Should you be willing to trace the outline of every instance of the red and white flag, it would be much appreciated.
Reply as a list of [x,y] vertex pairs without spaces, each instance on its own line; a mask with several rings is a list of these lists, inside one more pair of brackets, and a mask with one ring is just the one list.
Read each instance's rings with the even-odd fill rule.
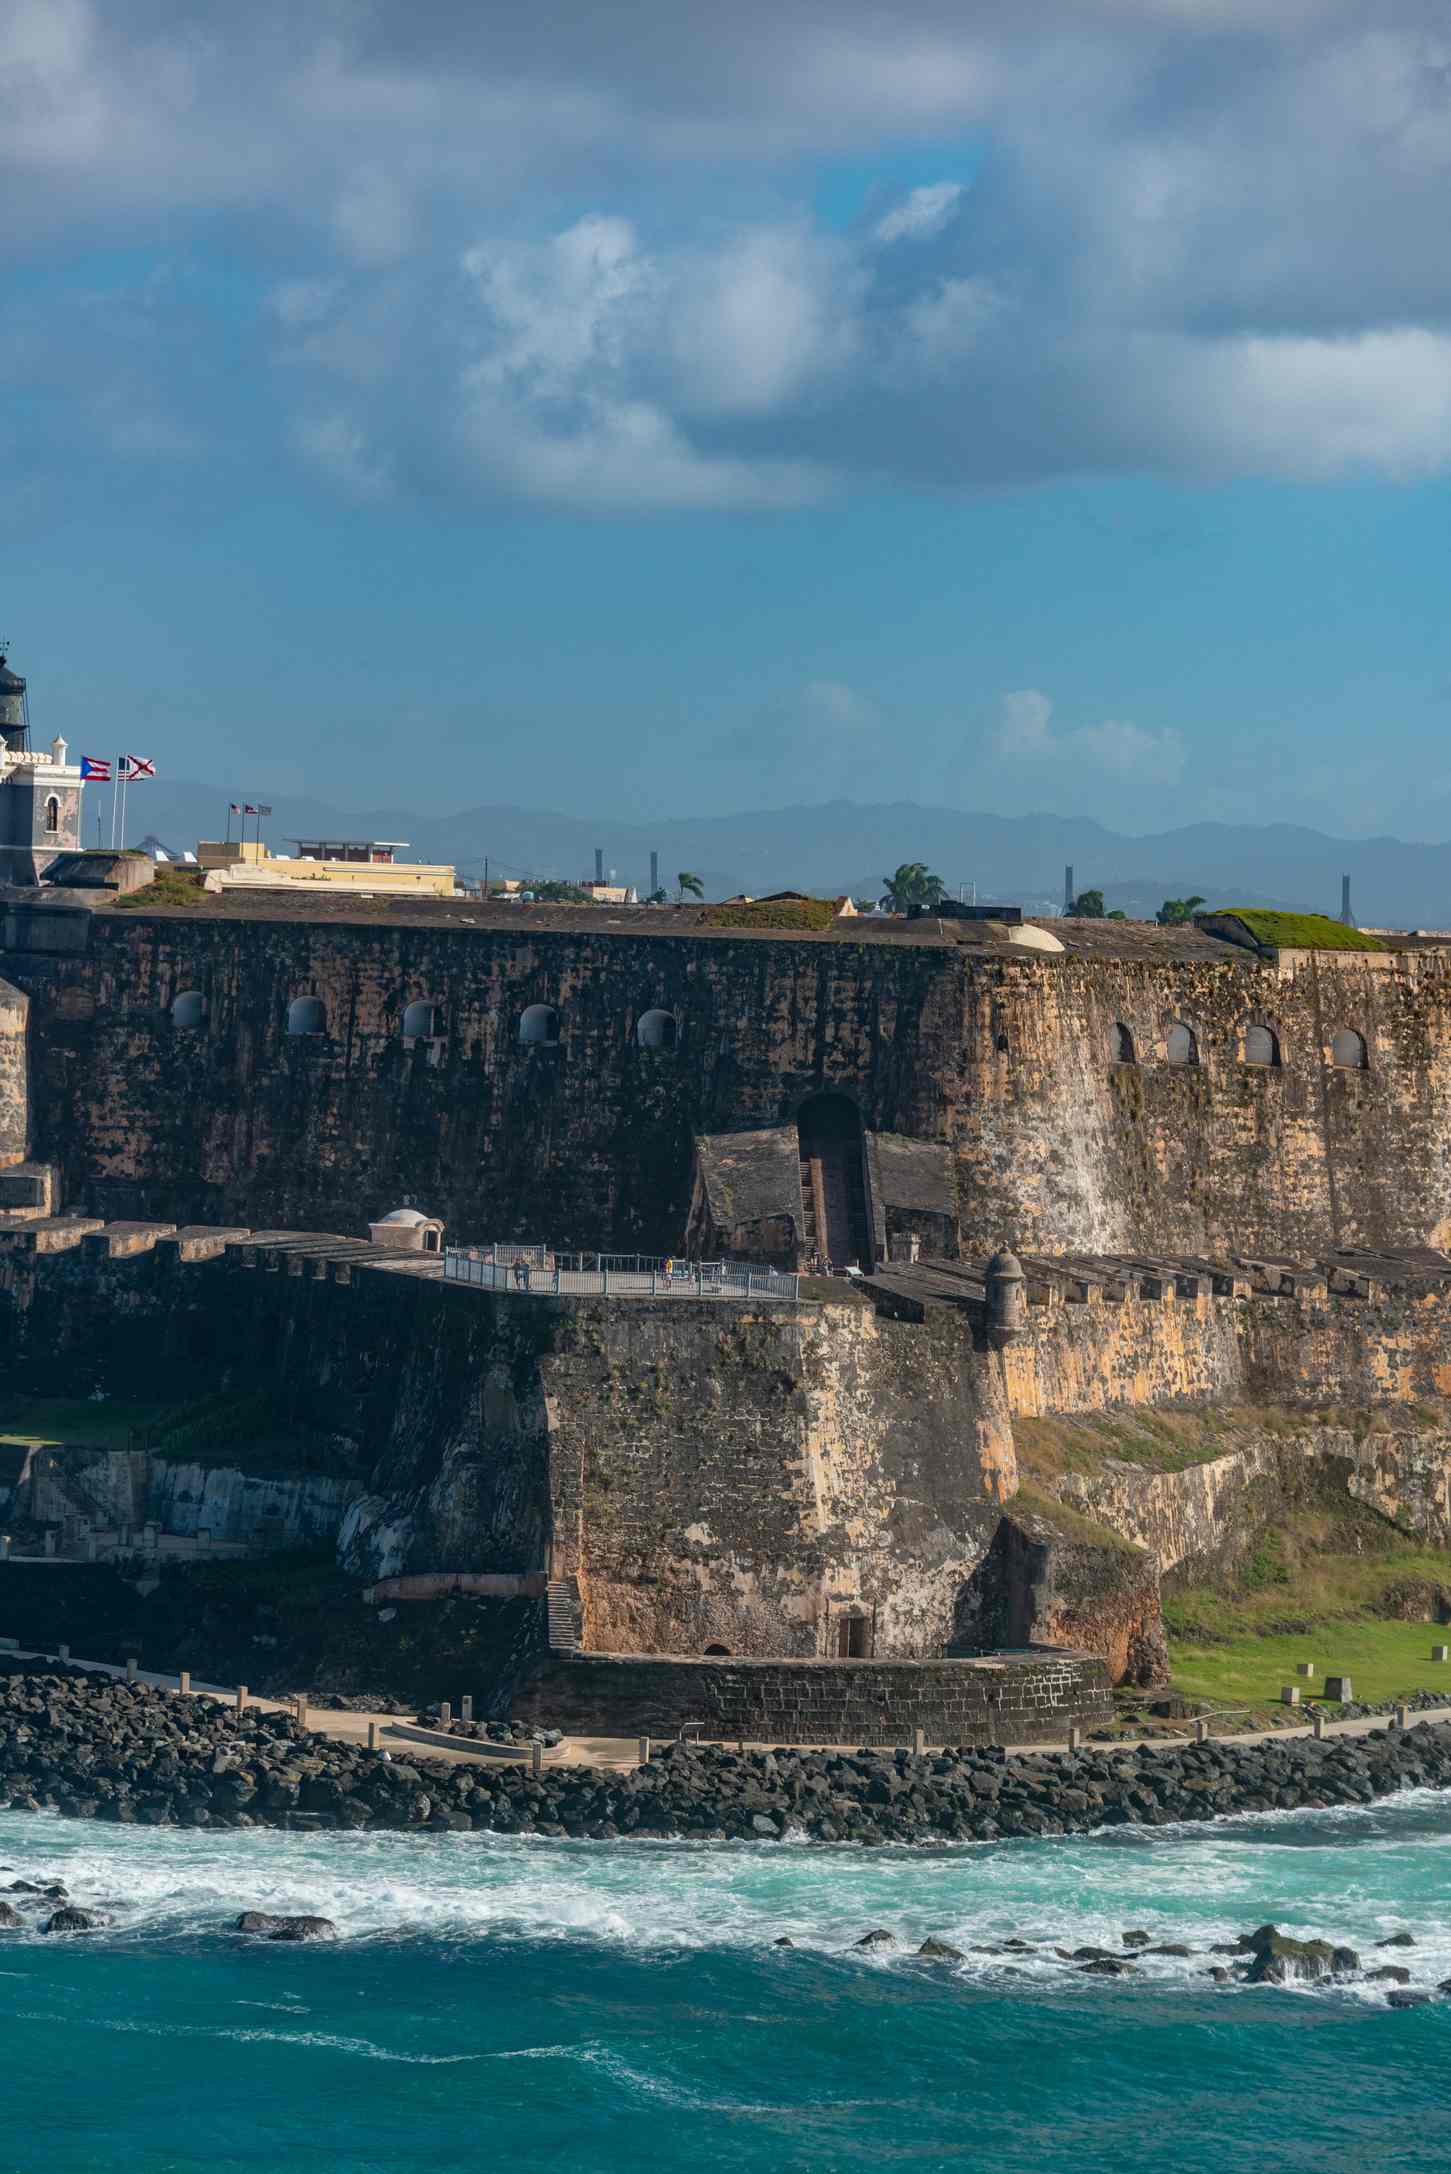
[[121,756],[118,774],[122,780],[129,781],[140,778],[155,778],[155,761],[132,754]]

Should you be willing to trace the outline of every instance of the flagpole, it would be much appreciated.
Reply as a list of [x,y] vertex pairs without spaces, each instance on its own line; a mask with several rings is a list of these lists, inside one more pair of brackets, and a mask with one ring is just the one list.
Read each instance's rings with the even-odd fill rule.
[[117,812],[121,757],[117,755],[112,774],[113,791],[112,796],[111,835],[110,841],[111,849],[114,853],[116,846]]

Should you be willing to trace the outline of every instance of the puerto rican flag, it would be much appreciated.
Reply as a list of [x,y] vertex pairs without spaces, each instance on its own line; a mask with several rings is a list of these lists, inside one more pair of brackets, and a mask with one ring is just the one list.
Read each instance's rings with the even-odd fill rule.
[[109,758],[101,759],[82,756],[80,766],[81,781],[111,782],[112,778],[111,762]]
[[120,757],[119,777],[123,780],[129,781],[141,778],[155,778],[155,766],[152,760],[131,754]]

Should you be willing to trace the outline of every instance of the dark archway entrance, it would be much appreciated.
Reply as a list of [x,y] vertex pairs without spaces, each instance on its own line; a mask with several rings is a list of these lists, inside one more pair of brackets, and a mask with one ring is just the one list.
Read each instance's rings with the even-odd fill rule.
[[874,1265],[861,1118],[855,1106],[845,1095],[825,1094],[810,1099],[797,1114],[803,1215],[803,1250],[808,1257],[820,1255],[838,1269],[854,1263],[866,1271]]

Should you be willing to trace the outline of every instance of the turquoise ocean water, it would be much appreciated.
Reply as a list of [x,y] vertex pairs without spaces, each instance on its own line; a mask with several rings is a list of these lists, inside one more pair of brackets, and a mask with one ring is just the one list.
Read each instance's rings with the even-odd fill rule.
[[[50,1871],[115,1918],[103,1933],[65,1941],[0,1934],[1,2169],[386,2174],[459,2168],[733,2170],[979,2169],[1097,2174],[1315,2170],[1315,2174],[1444,2174],[1451,2166],[1451,2003],[1396,2014],[1375,1990],[1217,1989],[1202,1977],[1209,1956],[1149,1960],[1137,1980],[1099,1981],[983,1955],[947,1972],[848,1945],[876,1924],[914,1945],[931,1932],[964,1946],[1014,1935],[1116,1946],[1128,1926],[1202,1947],[1267,1919],[1362,1946],[1407,1927],[1419,1945],[1390,1955],[1426,1987],[1451,1976],[1451,1799],[1419,1791],[1377,1808],[926,1852],[868,1852],[788,1845],[587,1844],[485,1837],[206,1835],[0,1816],[0,1882]],[[317,1948],[247,1943],[227,1928],[242,1907],[321,1910],[343,1936]]]

